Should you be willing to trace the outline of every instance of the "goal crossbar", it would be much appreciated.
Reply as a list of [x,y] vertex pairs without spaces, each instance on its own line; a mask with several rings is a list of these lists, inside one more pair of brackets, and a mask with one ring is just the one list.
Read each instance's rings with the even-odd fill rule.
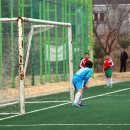
[[20,19],[25,22],[29,22],[32,21],[35,23],[41,23],[50,25],[63,26],[71,26],[71,23],[57,22],[44,20],[40,20],[31,18],[22,17],[18,17],[16,18],[0,18],[0,22],[5,22],[9,21],[7,22],[14,21],[18,21]]

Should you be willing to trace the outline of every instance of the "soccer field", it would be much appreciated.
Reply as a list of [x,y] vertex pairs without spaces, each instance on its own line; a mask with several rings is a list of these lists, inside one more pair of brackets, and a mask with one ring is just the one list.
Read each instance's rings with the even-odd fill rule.
[[108,130],[129,130],[130,128],[130,82],[123,82],[121,83],[117,83],[113,85],[113,88],[106,88],[103,86],[99,86],[93,87],[87,90],[84,94],[84,102],[88,104],[87,105],[79,108],[76,108],[72,107],[71,103],[67,102],[63,103],[40,103],[34,106],[34,104],[25,104],[28,106],[27,113],[24,115],[15,115],[11,117],[1,117],[0,120],[0,130],[62,130]]

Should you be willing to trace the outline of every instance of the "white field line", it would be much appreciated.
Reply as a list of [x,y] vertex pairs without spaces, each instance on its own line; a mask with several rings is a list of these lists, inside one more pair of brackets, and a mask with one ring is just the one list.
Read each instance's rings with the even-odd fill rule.
[[[50,109],[54,108],[65,105],[70,103],[72,102],[66,102],[68,103],[64,103],[57,105],[53,106],[40,109],[28,112],[24,113],[26,114],[21,114],[7,117],[3,118],[0,119],[1,120],[9,119],[12,118],[17,117],[21,115],[26,115],[32,113],[41,111]],[[103,96],[116,93],[124,91],[129,90],[130,88],[125,88],[127,89],[123,89],[111,92],[106,93],[93,96],[82,99],[85,100],[90,99]]]
[[112,97],[110,96],[115,97],[124,97],[128,96],[126,97],[130,96],[130,95],[105,95],[108,96]]
[[2,112],[4,113],[0,113],[0,115],[6,115],[13,114],[11,115],[21,114],[19,113],[10,113]]
[[0,107],[2,107],[12,105],[19,103],[15,101],[14,102],[2,103],[1,102]]
[[62,102],[60,103],[64,102],[68,102],[67,103],[71,101],[67,100],[69,101],[62,100],[64,101],[26,101],[25,103],[29,104],[33,104],[37,103],[35,104],[40,103],[57,103]]
[[25,125],[27,124],[21,125],[0,125],[0,127],[31,127],[34,126],[32,127],[45,126],[130,126],[130,124],[107,124],[103,123],[105,124],[101,123],[99,124],[33,124]]
[[107,95],[116,93],[124,91],[129,90],[130,88],[125,88],[127,89],[123,89],[115,91],[102,94],[93,96],[86,98],[85,98],[82,100],[90,99],[98,97],[105,96]]

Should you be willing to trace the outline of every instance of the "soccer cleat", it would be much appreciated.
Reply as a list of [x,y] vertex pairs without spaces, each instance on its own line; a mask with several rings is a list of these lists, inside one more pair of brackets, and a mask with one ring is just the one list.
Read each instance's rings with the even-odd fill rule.
[[81,106],[76,103],[73,103],[72,106],[76,107],[80,107]]
[[82,103],[80,104],[78,105],[80,106],[86,106],[88,104]]

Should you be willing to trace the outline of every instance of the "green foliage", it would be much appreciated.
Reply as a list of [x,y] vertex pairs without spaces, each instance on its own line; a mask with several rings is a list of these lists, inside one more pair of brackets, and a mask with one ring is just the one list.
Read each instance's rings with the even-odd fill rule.
[[104,56],[104,52],[98,42],[97,41],[94,45],[94,61],[95,67],[95,71],[98,72],[102,71],[102,68]]
[[130,38],[125,38],[127,39],[120,39],[119,42],[120,47],[125,49],[126,47],[127,49],[129,45],[130,47]]
[[95,43],[94,46],[94,58],[103,58],[104,57],[104,53],[100,45],[98,44],[100,43]]

